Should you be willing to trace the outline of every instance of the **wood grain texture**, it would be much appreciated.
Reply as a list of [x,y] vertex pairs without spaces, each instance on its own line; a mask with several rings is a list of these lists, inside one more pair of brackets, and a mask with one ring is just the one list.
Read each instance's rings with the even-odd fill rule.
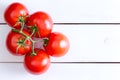
[[3,16],[5,10],[7,6],[14,2],[20,2],[24,4],[29,10],[30,15],[31,14],[36,11],[44,11],[51,15],[51,16],[53,19],[54,23],[119,23],[120,21],[120,9],[119,11],[120,4],[119,6],[120,0],[73,0],[75,1],[71,0],[51,0],[53,1],[49,0],[39,0],[35,1],[33,0],[29,1],[25,0],[6,0],[8,1],[4,0],[0,0],[0,21],[1,23],[5,22]]

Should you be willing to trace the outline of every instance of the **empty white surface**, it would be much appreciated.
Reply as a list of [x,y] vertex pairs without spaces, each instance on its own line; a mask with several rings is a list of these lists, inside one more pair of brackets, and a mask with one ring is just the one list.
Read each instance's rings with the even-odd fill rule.
[[21,63],[17,64],[19,63],[0,63],[0,78],[3,80],[10,80],[8,79],[15,80],[73,80],[77,79],[86,80],[120,80],[120,75],[119,77],[120,71],[120,64],[113,64],[115,65],[107,64],[52,64],[47,72],[41,75],[32,75],[27,72],[24,68],[23,64]]
[[96,23],[94,22],[99,23],[111,23],[116,22],[114,23],[118,22],[119,24],[120,20],[120,9],[119,11],[120,5],[119,6],[120,0],[51,0],[53,1],[49,0],[29,0],[31,1],[25,0],[0,0],[0,22],[4,22],[3,16],[4,12],[4,11],[8,5],[9,5],[14,2],[20,2],[24,4],[29,10],[30,14],[31,14],[36,11],[44,11],[50,14],[53,19],[54,23],[90,23],[88,22]]

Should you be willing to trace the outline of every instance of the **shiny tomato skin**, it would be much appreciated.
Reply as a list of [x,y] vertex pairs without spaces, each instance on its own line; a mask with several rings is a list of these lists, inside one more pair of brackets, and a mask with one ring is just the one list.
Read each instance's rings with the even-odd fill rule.
[[[16,32],[11,31],[10,33],[9,31],[9,33],[6,40],[6,46],[9,52],[14,55],[19,56],[23,55],[29,52],[31,52],[31,50],[32,44],[30,40],[26,40],[25,42],[25,46],[23,46],[21,45],[18,49],[18,47],[20,40],[25,40],[25,36],[22,35]],[[29,35],[29,33],[28,32],[24,30],[23,32],[27,35]]]
[[36,12],[31,15],[30,16],[27,20],[28,20],[27,26],[34,26],[34,24],[37,28],[37,31],[35,35],[33,36],[38,37],[46,37],[51,33],[53,26],[53,22],[50,16],[46,13],[44,12],[39,12],[41,11],[37,12]]
[[60,57],[65,55],[68,51],[70,46],[68,38],[63,34],[58,32],[52,32],[49,36],[48,44],[45,46],[45,48],[48,54],[54,57]]
[[28,16],[28,11],[26,7],[22,4],[17,2],[10,4],[7,8],[4,13],[4,18],[8,25],[17,29],[18,29],[22,26],[19,24],[15,26],[16,22],[17,24],[18,18],[18,17],[23,16]]
[[25,56],[24,63],[25,69],[32,74],[35,74],[36,75],[45,73],[48,69],[50,65],[50,58],[48,54],[44,51],[42,50],[38,50],[40,51],[36,51],[37,55],[31,55],[31,53],[29,53]]

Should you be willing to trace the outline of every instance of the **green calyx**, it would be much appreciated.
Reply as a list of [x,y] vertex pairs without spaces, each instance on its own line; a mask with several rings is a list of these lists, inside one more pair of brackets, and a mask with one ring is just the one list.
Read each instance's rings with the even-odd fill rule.
[[25,18],[27,18],[25,16],[22,16],[18,17],[18,22],[22,23],[25,22]]
[[49,39],[47,38],[45,39],[44,40],[44,45],[45,47],[48,43]]
[[21,39],[17,42],[18,44],[16,51],[17,54],[18,52],[18,50],[22,45],[23,49],[25,46],[30,46],[26,44],[25,45],[26,40],[30,40],[32,44],[32,49],[31,56],[33,56],[37,55],[37,54],[34,49],[35,42],[42,42],[43,41],[45,46],[46,44],[47,46],[48,40],[49,39],[36,40],[38,41],[36,41],[31,38],[37,31],[38,33],[38,27],[37,29],[36,25],[28,27],[31,28],[32,31],[30,35],[26,35],[23,30],[25,25],[25,20],[26,16],[21,16],[17,18],[19,19],[18,20],[15,25],[18,24],[22,25],[21,26],[20,30],[18,29],[12,29],[13,32],[16,32],[24,36],[25,38],[26,39]]

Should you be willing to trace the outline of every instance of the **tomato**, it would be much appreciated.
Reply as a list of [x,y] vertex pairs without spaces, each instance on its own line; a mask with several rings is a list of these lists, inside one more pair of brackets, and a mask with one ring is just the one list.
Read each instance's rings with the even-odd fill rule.
[[38,12],[34,13],[31,15],[30,16],[27,20],[28,20],[27,26],[29,27],[32,26],[36,26],[37,30],[36,34],[33,36],[40,37],[44,37],[48,36],[51,32],[52,31],[53,23],[51,18],[47,13],[43,12]]
[[[28,17],[28,10],[27,9],[23,4],[19,3],[15,2],[17,3],[13,3],[10,5],[8,7],[5,11],[4,14],[4,18],[8,25],[15,28],[19,29],[20,27],[20,22],[22,21],[22,17],[25,22],[27,15]],[[18,24],[16,23],[19,22]]]
[[[16,32],[13,32],[13,31],[9,32],[9,33],[6,40],[6,47],[7,47],[7,49],[9,50],[11,54],[19,56],[19,55],[23,55],[31,51],[32,44],[31,41],[28,39],[25,41],[25,39],[26,37],[21,34],[18,33]],[[29,35],[29,33],[27,31],[24,30],[23,32],[25,33],[26,35]],[[25,41],[25,42],[24,41]]]
[[63,34],[58,32],[52,32],[49,37],[49,39],[47,45],[45,47],[46,50],[49,55],[56,57],[60,57],[64,55],[68,52],[69,46],[70,46],[68,38]]
[[33,74],[41,74],[47,71],[50,65],[50,58],[48,54],[44,51],[42,50],[37,50],[39,51],[35,50],[36,54],[37,55],[31,55],[31,53],[27,54],[25,57],[24,61],[24,65],[25,67],[28,71],[29,72]]

